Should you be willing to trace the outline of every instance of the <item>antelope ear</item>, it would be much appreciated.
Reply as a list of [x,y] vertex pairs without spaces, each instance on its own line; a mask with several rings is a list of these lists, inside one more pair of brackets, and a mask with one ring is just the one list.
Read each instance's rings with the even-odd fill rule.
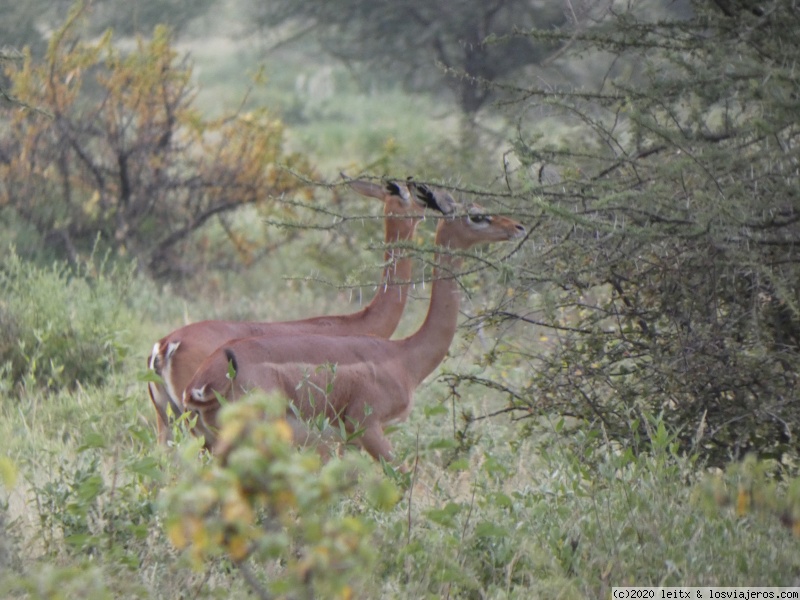
[[442,213],[448,215],[455,212],[456,202],[451,195],[443,190],[435,190],[425,184],[409,181],[408,186],[409,190],[428,208]]
[[208,385],[204,385],[199,388],[193,388],[190,392],[190,396],[193,401],[201,403],[205,401],[205,392]]
[[160,343],[155,343],[150,355],[148,363],[148,368],[156,372],[158,363],[159,363],[158,358],[160,350]]
[[179,347],[180,345],[180,341],[176,342],[172,342],[168,344],[167,349],[165,353],[165,357],[168,361],[172,357]]
[[386,192],[403,200],[405,205],[408,205],[411,201],[411,195],[407,186],[404,184],[389,180],[385,181],[385,188]]
[[384,187],[373,182],[362,180],[354,180],[347,177],[344,173],[340,173],[341,177],[345,180],[352,189],[361,195],[376,198],[382,200],[385,198],[386,192]]

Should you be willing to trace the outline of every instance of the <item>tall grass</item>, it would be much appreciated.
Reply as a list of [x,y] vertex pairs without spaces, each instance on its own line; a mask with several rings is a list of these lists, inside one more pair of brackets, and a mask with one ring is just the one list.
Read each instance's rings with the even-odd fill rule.
[[[411,483],[398,503],[378,507],[364,484],[329,502],[320,515],[348,524],[355,518],[368,553],[347,568],[371,567],[347,580],[355,598],[449,598],[605,598],[613,585],[796,585],[800,577],[800,542],[773,514],[737,513],[733,508],[710,508],[699,500],[697,484],[706,476],[690,459],[675,455],[669,432],[655,419],[651,427],[657,442],[654,453],[638,456],[626,449],[597,445],[594,432],[567,431],[558,424],[542,424],[540,442],[520,442],[513,426],[498,422],[486,423],[472,447],[453,456],[442,427],[449,415],[424,410],[440,401],[435,393],[423,393],[413,427],[430,441],[417,460],[414,432],[391,434],[411,471]],[[1,493],[5,551],[0,588],[5,597],[48,598],[60,590],[84,598],[172,598],[188,594],[200,598],[244,596],[253,587],[226,551],[222,538],[194,539],[206,550],[200,556],[191,545],[179,551],[170,540],[168,524],[200,499],[212,473],[229,487],[241,471],[206,463],[193,439],[179,437],[176,447],[166,451],[156,446],[148,402],[141,385],[132,385],[135,367],[99,386],[57,395],[52,402],[39,401],[35,416],[4,403],[1,447],[18,477],[5,479]],[[250,558],[243,563],[263,588],[283,578],[283,560]],[[273,524],[268,530],[274,541],[297,551],[311,533],[297,539]],[[285,473],[307,494],[315,488],[302,482],[309,464],[301,462]],[[374,481],[385,478],[377,464],[366,464],[364,476]],[[264,507],[256,512],[257,524],[269,524],[272,512]],[[319,597],[340,597],[341,582]],[[163,497],[186,498],[183,503],[162,503]],[[223,519],[224,511],[208,513],[207,519]],[[238,465],[257,464],[259,453]],[[295,594],[306,588],[294,577]],[[302,506],[293,519],[304,519]]]

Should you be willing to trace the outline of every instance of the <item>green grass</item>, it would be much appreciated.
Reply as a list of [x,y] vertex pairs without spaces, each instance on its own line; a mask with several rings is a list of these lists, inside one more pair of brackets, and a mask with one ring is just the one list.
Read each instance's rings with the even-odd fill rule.
[[[796,585],[800,575],[800,542],[772,516],[750,514],[738,518],[731,509],[711,509],[698,500],[696,483],[703,473],[695,464],[671,453],[668,432],[656,432],[661,441],[652,455],[636,456],[620,448],[599,447],[579,429],[566,433],[555,424],[541,423],[537,439],[521,438],[515,428],[503,419],[484,422],[473,432],[479,436],[469,450],[453,455],[451,413],[432,409],[442,401],[443,387],[433,382],[422,390],[412,419],[391,435],[399,451],[413,467],[414,483],[392,509],[377,510],[357,487],[326,509],[330,515],[352,515],[368,523],[376,562],[368,577],[360,577],[356,597],[406,598],[411,597],[604,598],[614,585]],[[171,514],[158,499],[176,485],[195,485],[185,477],[205,464],[188,438],[171,451],[157,448],[152,429],[152,415],[143,385],[135,380],[140,365],[130,364],[103,386],[29,397],[3,405],[2,450],[18,471],[16,482],[7,481],[1,496],[8,503],[3,519],[8,549],[0,585],[5,597],[51,597],[48,590],[76,590],[77,597],[176,597],[184,585],[200,598],[224,597],[225,592],[244,594],[249,585],[223,556],[213,557],[199,566],[168,542],[165,524]],[[257,576],[277,578],[281,568],[271,562],[249,562]],[[491,398],[463,398],[464,404],[492,404]],[[376,465],[365,467],[370,479],[384,477]]]
[[[292,450],[272,458],[246,453],[237,462],[261,473],[277,468],[299,502],[288,521],[273,522],[244,572],[225,557],[225,547],[204,541],[205,555],[192,554],[200,539],[181,551],[170,542],[170,522],[183,517],[216,480],[221,490],[235,489],[244,474],[208,463],[190,436],[179,436],[175,448],[160,448],[155,441],[152,411],[141,376],[146,354],[166,309],[149,286],[119,286],[129,295],[117,304],[145,317],[131,331],[130,348],[116,369],[100,383],[51,390],[29,383],[16,398],[4,397],[0,422],[2,528],[0,594],[10,598],[175,598],[187,593],[196,598],[244,597],[255,584],[260,590],[279,580],[300,595],[309,590],[298,576],[306,568],[298,556],[315,556],[313,585],[320,597],[411,598],[606,598],[614,585],[796,585],[800,577],[800,541],[769,511],[748,511],[737,517],[733,508],[707,501],[702,466],[675,454],[671,434],[654,418],[651,424],[653,453],[638,455],[611,442],[601,443],[602,433],[544,420],[523,431],[504,417],[474,422],[468,441],[458,442],[461,410],[481,415],[502,407],[503,399],[470,387],[455,401],[443,380],[434,377],[421,386],[412,417],[389,435],[412,475],[408,488],[399,476],[399,502],[379,486],[393,480],[371,461],[338,468],[334,460],[325,477]],[[468,369],[477,359],[479,349],[458,339],[442,369]],[[326,481],[341,482],[341,468],[360,471],[360,481],[334,492],[316,487]],[[225,509],[203,514],[208,527],[224,527]],[[270,523],[271,510],[262,506],[256,511],[263,523]],[[321,555],[323,540],[336,542]],[[770,493],[784,494],[781,484]],[[187,304],[190,313],[203,308]]]

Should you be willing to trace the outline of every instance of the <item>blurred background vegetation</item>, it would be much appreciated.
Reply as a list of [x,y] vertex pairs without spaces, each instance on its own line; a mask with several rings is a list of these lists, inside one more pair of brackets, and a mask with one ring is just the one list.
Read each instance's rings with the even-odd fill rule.
[[[448,0],[437,2],[194,0],[190,2],[95,0],[89,3],[2,0],[0,48],[0,320],[5,459],[0,468],[4,488],[0,558],[4,585],[16,597],[43,597],[74,584],[83,597],[169,596],[179,588],[212,598],[233,589],[260,594],[385,597],[527,597],[534,586],[545,597],[607,596],[611,584],[730,585],[758,580],[798,586],[800,514],[797,480],[800,346],[800,145],[799,11],[791,0]],[[141,375],[152,342],[186,321],[213,318],[283,319],[353,310],[379,277],[383,229],[376,202],[354,197],[338,184],[340,172],[377,178],[414,176],[523,221],[531,233],[515,248],[482,250],[463,277],[462,327],[449,358],[422,389],[411,421],[392,434],[401,453],[416,463],[412,482],[394,474],[401,495],[380,482],[359,488],[341,474],[371,466],[334,464],[321,479],[314,459],[272,449],[278,487],[229,498],[226,489],[248,489],[255,463],[198,463],[195,442],[179,438],[180,461],[155,448],[151,413]],[[421,268],[401,334],[413,331],[426,308],[426,269]],[[254,439],[244,436],[242,455],[266,460],[258,440],[282,438],[267,422]],[[308,518],[291,525],[280,501]],[[433,228],[422,226],[418,241],[422,258]],[[115,583],[107,578],[124,564],[133,569]]]

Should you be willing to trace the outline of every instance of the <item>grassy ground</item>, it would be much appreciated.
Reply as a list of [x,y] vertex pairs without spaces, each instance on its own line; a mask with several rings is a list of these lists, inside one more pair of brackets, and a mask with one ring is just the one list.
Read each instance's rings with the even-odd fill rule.
[[[800,580],[800,541],[772,514],[737,510],[714,500],[701,467],[673,453],[669,433],[653,421],[654,453],[638,456],[611,443],[597,444],[598,433],[557,422],[524,423],[527,433],[505,417],[476,422],[467,441],[457,438],[462,408],[480,416],[502,407],[502,399],[477,389],[455,401],[443,379],[433,376],[420,388],[412,417],[390,435],[412,473],[410,486],[397,479],[398,496],[377,504],[369,486],[392,481],[375,463],[359,464],[360,482],[337,493],[317,494],[313,510],[298,503],[284,525],[292,552],[283,556],[257,553],[240,568],[227,559],[224,543],[202,559],[176,547],[169,523],[189,511],[217,476],[235,477],[200,456],[191,437],[180,438],[172,449],[159,448],[154,438],[153,415],[142,380],[144,358],[154,338],[181,317],[169,299],[146,286],[127,286],[126,312],[113,321],[127,326],[122,336],[129,350],[99,385],[7,390],[0,421],[3,485],[0,589],[6,598],[241,598],[278,580],[296,566],[293,557],[317,548],[320,542],[295,529],[314,515],[330,528],[332,523],[358,523],[358,540],[327,550],[351,556],[351,563],[326,563],[348,583],[324,586],[319,574],[312,584],[291,578],[288,595],[299,598],[313,589],[319,597],[412,598],[605,598],[613,585],[797,585]],[[471,368],[480,346],[460,339],[438,373]],[[271,465],[289,463],[293,479],[309,489],[326,479],[293,458],[277,457]],[[270,509],[260,506],[255,529],[274,542],[276,530],[258,528],[270,522]],[[209,524],[227,514],[224,507],[205,516]],[[72,307],[78,320],[83,316],[84,305]],[[207,549],[214,545],[197,538],[193,542]],[[193,314],[204,307],[187,305]]]
[[[478,428],[479,439],[453,462],[450,412],[440,411],[441,389],[434,383],[423,388],[414,417],[392,436],[401,454],[420,453],[412,485],[393,508],[377,511],[357,488],[326,507],[331,515],[352,514],[370,523],[376,567],[358,582],[356,597],[603,598],[613,585],[799,585],[800,567],[799,541],[774,518],[735,514],[730,509],[707,509],[696,492],[697,469],[665,448],[651,456],[633,457],[622,452],[590,451],[579,435],[556,435],[553,427],[543,426],[538,440],[520,440],[513,427],[496,420]],[[156,447],[152,432],[152,415],[134,367],[117,374],[103,387],[27,397],[4,405],[2,424],[3,453],[18,469],[17,482],[4,485],[4,597],[243,597],[249,586],[238,571],[220,556],[197,566],[168,542],[163,525],[169,514],[159,500],[181,478],[180,447],[166,452]],[[251,560],[251,566],[262,578],[276,577],[274,561]],[[376,466],[370,466],[366,477],[382,476]],[[468,398],[467,403],[490,403],[490,399]]]

